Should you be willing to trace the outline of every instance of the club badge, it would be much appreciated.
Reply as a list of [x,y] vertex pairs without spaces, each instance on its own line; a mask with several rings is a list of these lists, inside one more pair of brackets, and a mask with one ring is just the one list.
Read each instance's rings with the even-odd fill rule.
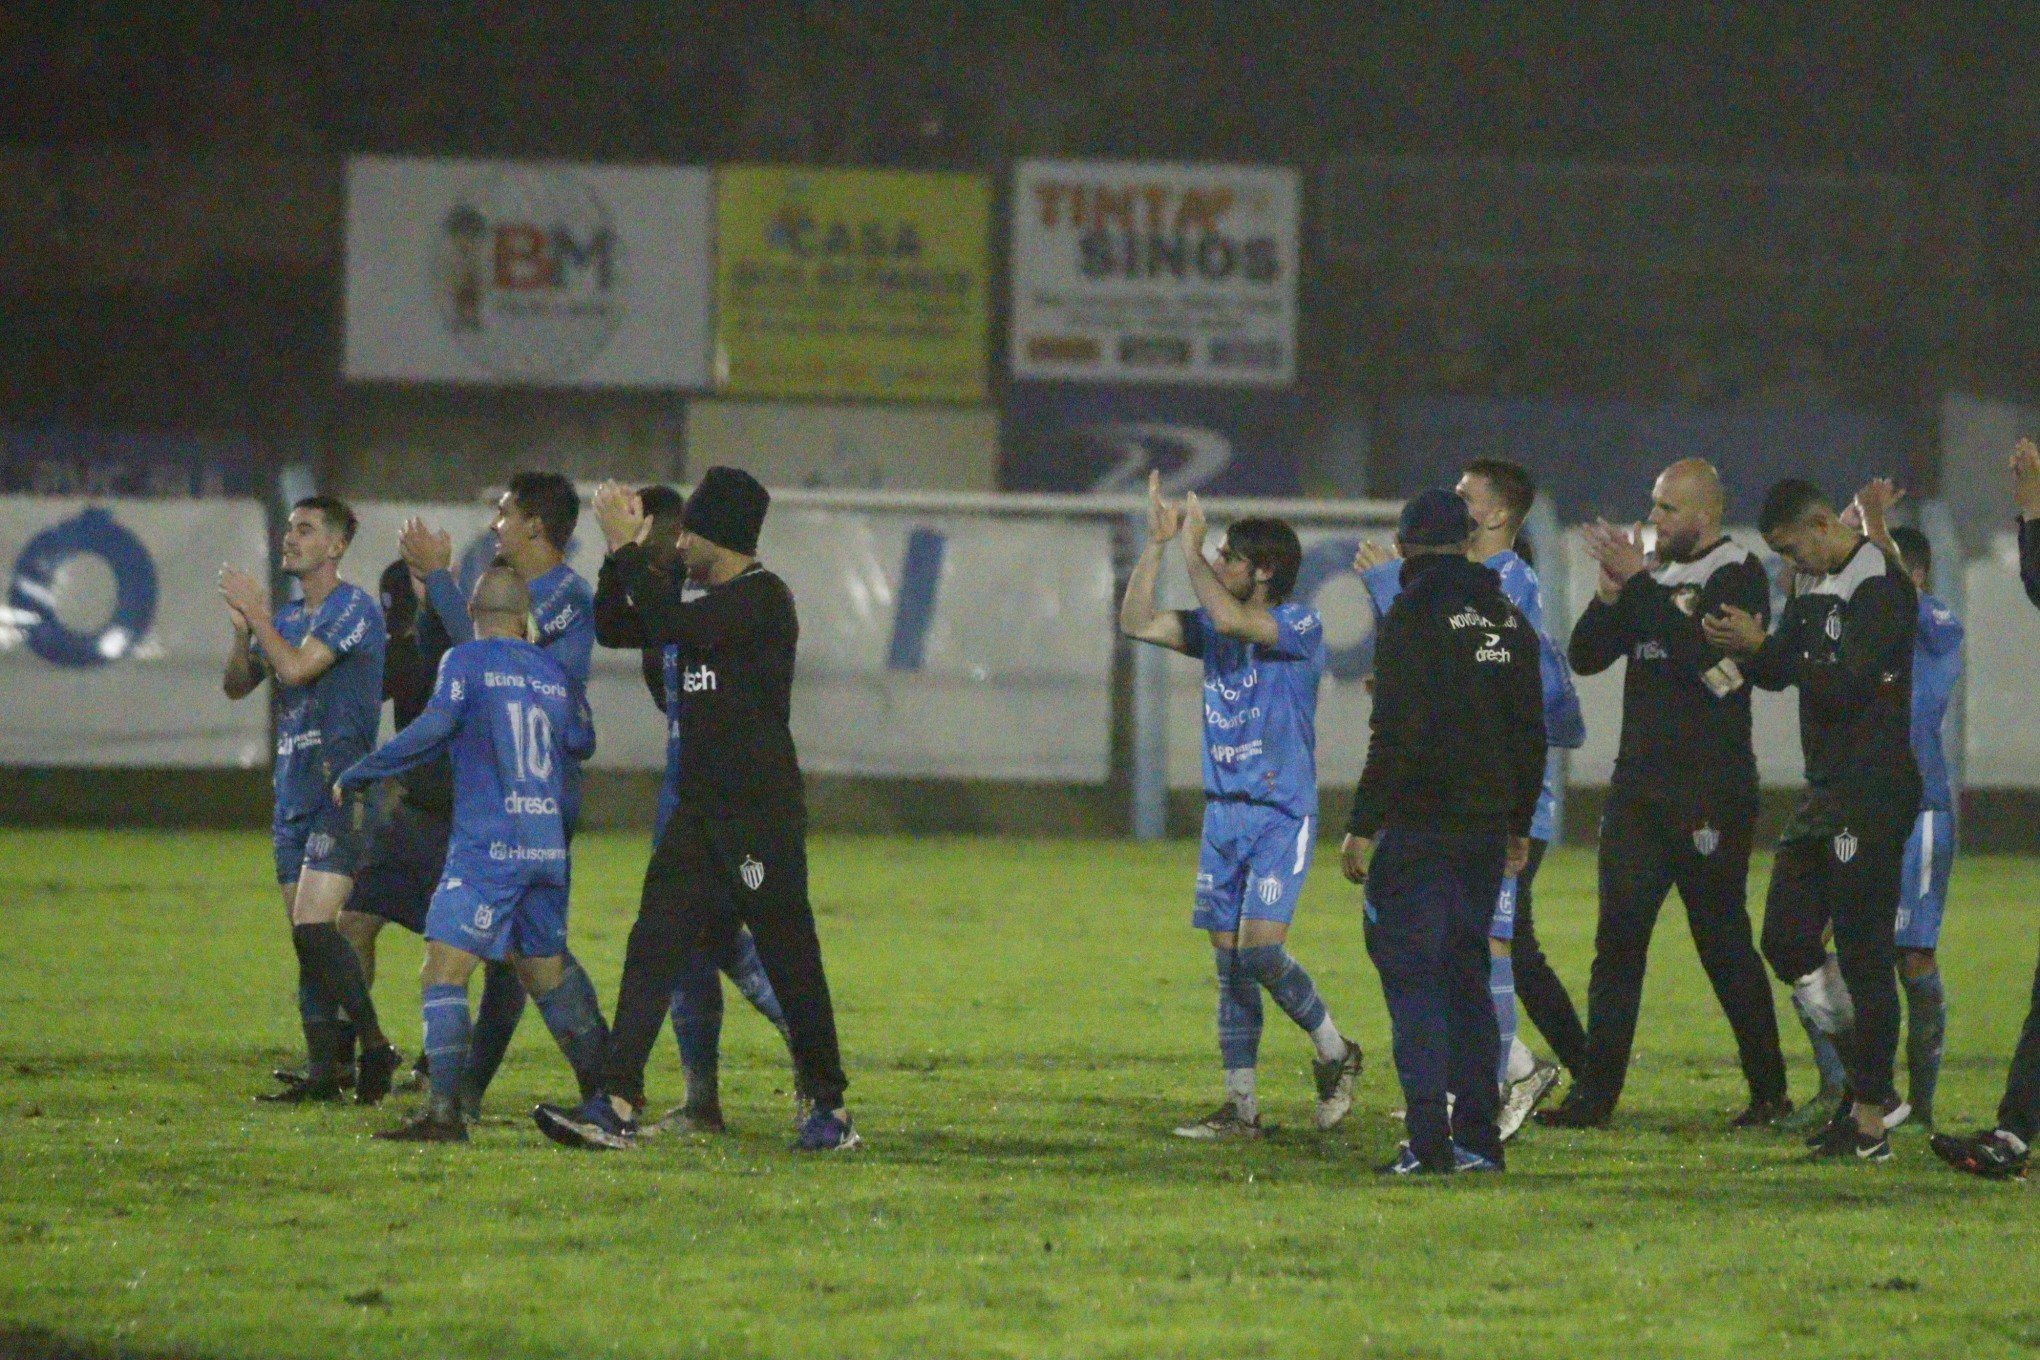
[[1833,852],[1838,862],[1846,864],[1856,856],[1859,840],[1846,828],[1833,838],[1832,845]]
[[1697,853],[1703,857],[1711,856],[1718,848],[1720,843],[1720,833],[1709,824],[1704,824],[1693,832],[1692,840]]
[[748,854],[739,868],[741,878],[747,888],[755,892],[760,888],[765,874],[765,866]]

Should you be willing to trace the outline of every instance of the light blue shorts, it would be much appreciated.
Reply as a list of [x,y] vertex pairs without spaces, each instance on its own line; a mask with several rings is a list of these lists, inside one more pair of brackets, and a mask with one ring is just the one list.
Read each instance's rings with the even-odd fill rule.
[[424,937],[487,960],[499,961],[510,955],[526,958],[555,957],[566,950],[568,892],[565,886],[550,884],[510,885],[499,888],[465,879],[457,872],[448,872],[441,880],[428,909]]
[[1896,946],[1902,949],[1929,950],[1937,949],[1954,851],[1952,814],[1945,810],[1927,809],[1920,812],[1904,849],[1901,888],[1896,920]]
[[1192,923],[1195,929],[1235,933],[1243,919],[1289,923],[1294,917],[1314,848],[1315,818],[1295,817],[1281,810],[1258,804],[1212,801],[1206,807]]

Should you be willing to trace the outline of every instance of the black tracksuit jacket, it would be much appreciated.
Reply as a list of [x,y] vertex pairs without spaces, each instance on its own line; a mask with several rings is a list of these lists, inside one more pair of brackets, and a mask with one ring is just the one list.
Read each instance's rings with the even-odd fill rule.
[[1453,833],[1499,832],[1527,836],[1544,776],[1546,741],[1537,633],[1503,594],[1497,573],[1454,553],[1413,557],[1401,569],[1403,589],[1379,626],[1376,639],[1375,690],[1368,755],[1347,827],[1350,834],[1371,838],[1386,824]]

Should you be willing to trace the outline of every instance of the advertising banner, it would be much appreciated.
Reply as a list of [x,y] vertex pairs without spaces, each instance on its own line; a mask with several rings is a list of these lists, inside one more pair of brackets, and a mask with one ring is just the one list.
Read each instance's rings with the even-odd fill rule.
[[1204,494],[1289,495],[1299,491],[1298,443],[1302,408],[1296,393],[1249,389],[1119,387],[1069,384],[1017,384],[1009,394],[1003,431],[1002,486],[1009,490],[1096,493],[1145,491],[1149,470],[1160,470],[1165,490],[1175,496],[1192,489]]
[[359,157],[349,162],[346,188],[344,377],[536,386],[694,388],[707,386],[711,240],[711,175],[704,169]]
[[747,166],[717,171],[715,386],[736,396],[982,401],[986,393],[990,187],[981,177],[965,174]]
[[1012,366],[1016,377],[1286,386],[1294,381],[1299,202],[1298,175],[1284,168],[1073,161],[1022,161],[1016,168],[1013,210]]
[[59,426],[0,430],[0,493],[21,493],[40,496],[151,497],[249,495],[255,490],[255,449],[247,436],[81,429]]
[[[1110,692],[1114,599],[1108,527],[1064,520],[827,510],[788,506],[773,509],[760,544],[761,559],[789,583],[801,625],[792,722],[804,769],[820,773],[1101,783],[1106,778],[1110,747]],[[598,728],[597,768],[657,769],[663,764],[664,725],[643,683],[637,652],[596,648],[589,695]],[[413,514],[450,533],[465,580],[493,557],[492,512],[482,505],[357,505],[362,524],[345,574],[371,584],[395,554],[397,528]],[[593,584],[604,548],[592,518],[585,514],[568,560]]]
[[744,402],[704,399],[688,403],[685,440],[689,478],[718,464],[742,467],[768,486],[827,488],[989,491],[997,488],[998,417],[992,408],[831,403]]
[[258,570],[267,552],[264,510],[255,500],[88,500],[66,497],[0,496],[0,568],[6,571],[5,603],[0,608],[0,764],[23,766],[246,767],[268,764],[269,707],[257,698],[230,705],[220,688],[231,628],[215,587],[219,565],[229,560]]

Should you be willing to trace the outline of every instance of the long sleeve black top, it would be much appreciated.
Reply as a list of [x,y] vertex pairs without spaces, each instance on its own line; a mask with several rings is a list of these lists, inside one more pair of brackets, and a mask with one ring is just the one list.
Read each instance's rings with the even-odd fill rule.
[[1613,603],[1593,599],[1575,626],[1568,650],[1573,670],[1595,675],[1625,657],[1622,729],[1612,784],[1619,791],[1705,807],[1722,798],[1753,799],[1758,785],[1752,741],[1750,690],[1738,666],[1707,645],[1700,620],[1724,604],[1736,606],[1769,623],[1770,582],[1757,555],[1724,537],[1684,561],[1663,563],[1629,578]]
[[1527,836],[1543,780],[1546,745],[1537,633],[1503,594],[1496,572],[1457,555],[1431,554],[1413,558],[1402,567],[1403,590],[1381,622],[1376,642],[1375,687],[1368,755],[1347,827],[1350,834],[1371,838],[1386,824],[1453,832],[1499,832]]
[[1744,667],[1751,682],[1772,691],[1797,686],[1807,794],[1785,834],[1787,839],[1832,834],[1844,828],[1852,814],[1911,819],[1919,808],[1920,782],[1910,745],[1912,664],[1918,615],[1917,592],[1903,568],[1866,540],[1838,570],[1820,579],[1786,604],[1779,626]]
[[611,565],[637,613],[644,647],[676,646],[684,701],[679,713],[682,760],[678,790],[683,806],[693,805],[712,817],[805,821],[804,791],[789,720],[798,636],[797,612],[790,592],[780,577],[758,565],[690,600],[683,597],[683,581],[652,570],[643,549],[628,544],[611,555]]

